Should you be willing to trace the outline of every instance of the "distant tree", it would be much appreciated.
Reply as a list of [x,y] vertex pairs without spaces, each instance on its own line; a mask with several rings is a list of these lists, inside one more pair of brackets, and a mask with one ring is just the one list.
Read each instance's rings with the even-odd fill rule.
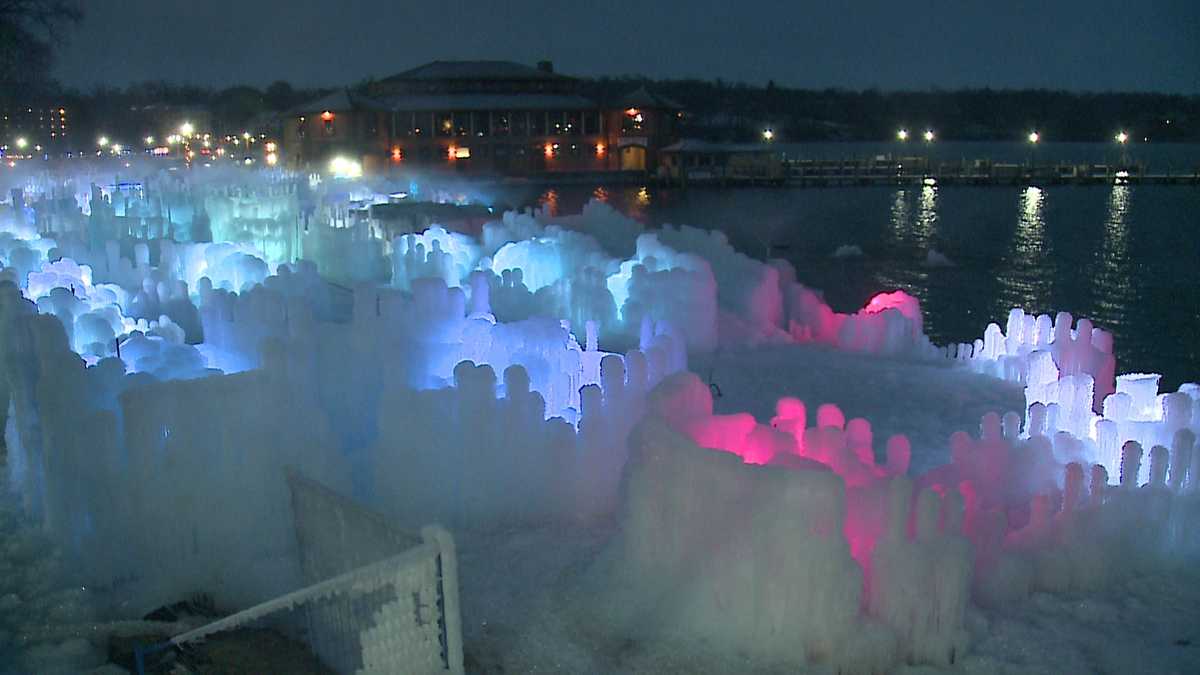
[[296,104],[296,92],[292,85],[285,81],[276,81],[269,85],[264,92],[264,98],[269,109],[276,111],[282,111]]
[[226,128],[232,129],[243,126],[252,118],[266,109],[264,95],[257,89],[247,86],[236,86],[221,91],[217,93],[210,104],[213,113],[217,120]]
[[75,0],[0,0],[0,96],[20,97],[34,95],[51,84],[49,74],[53,59],[53,45],[60,42],[67,26],[77,23],[83,16]]

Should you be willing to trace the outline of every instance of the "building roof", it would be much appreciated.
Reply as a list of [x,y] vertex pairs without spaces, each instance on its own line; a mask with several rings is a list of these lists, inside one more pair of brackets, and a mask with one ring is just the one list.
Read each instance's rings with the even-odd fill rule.
[[675,110],[682,110],[683,106],[677,102],[667,97],[652,93],[643,85],[623,97],[620,102],[621,107],[628,107],[658,109]]
[[387,105],[374,99],[353,92],[348,89],[339,89],[321,98],[298,105],[289,110],[289,114],[297,114],[321,112],[326,111],[341,112],[361,110],[369,110],[386,111],[391,110]]
[[405,81],[454,80],[569,80],[573,78],[510,61],[434,61],[383,79],[382,82]]
[[582,96],[562,94],[414,94],[389,97],[385,100],[391,110],[400,111],[438,111],[527,110],[591,110],[599,107],[596,103]]
[[659,152],[670,153],[695,153],[718,154],[757,153],[775,153],[775,148],[765,144],[745,143],[740,144],[711,142],[695,139],[684,139],[663,148]]

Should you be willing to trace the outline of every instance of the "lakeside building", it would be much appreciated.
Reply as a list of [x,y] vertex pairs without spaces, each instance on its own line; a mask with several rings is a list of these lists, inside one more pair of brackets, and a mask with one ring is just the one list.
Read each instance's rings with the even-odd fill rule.
[[45,152],[56,152],[68,147],[68,140],[72,125],[68,123],[68,110],[61,105],[16,105],[0,108],[0,153],[15,155],[39,155]]
[[283,125],[283,150],[294,167],[321,166],[337,157],[356,159],[367,172],[405,165],[470,173],[518,175],[571,172],[653,172],[659,168],[659,150],[676,141],[681,106],[642,87],[619,100],[601,104],[582,94],[582,81],[555,72],[550,62],[540,62],[536,68],[505,61],[435,61],[370,84],[364,95],[345,89],[292,109]]

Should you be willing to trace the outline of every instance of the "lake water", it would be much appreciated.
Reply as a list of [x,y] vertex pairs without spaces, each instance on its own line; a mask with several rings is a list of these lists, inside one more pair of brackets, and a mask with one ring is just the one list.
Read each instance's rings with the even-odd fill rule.
[[[648,225],[685,224],[724,231],[736,248],[758,258],[781,257],[793,263],[801,282],[824,291],[828,302],[838,311],[854,311],[879,291],[901,288],[921,299],[929,336],[938,344],[974,340],[992,320],[1003,325],[1011,306],[1035,312],[1069,311],[1077,318],[1089,318],[1115,335],[1119,372],[1162,372],[1165,387],[1200,379],[1200,188],[1175,186],[905,187],[661,189],[650,186],[605,187],[572,185],[542,188],[531,201],[551,203],[562,213],[577,212],[588,199],[598,197]],[[1041,148],[1048,160],[1081,161],[1111,148],[1080,143]],[[1151,166],[1173,162],[1177,171],[1189,157],[1200,162],[1196,145],[1163,146],[1163,155],[1143,158]],[[808,156],[867,156],[871,144],[825,144]],[[978,146],[967,159],[1019,152],[1020,144],[956,144]],[[833,259],[832,252],[841,245],[859,245],[863,257]],[[924,264],[931,249],[950,258],[951,267],[929,267]]]

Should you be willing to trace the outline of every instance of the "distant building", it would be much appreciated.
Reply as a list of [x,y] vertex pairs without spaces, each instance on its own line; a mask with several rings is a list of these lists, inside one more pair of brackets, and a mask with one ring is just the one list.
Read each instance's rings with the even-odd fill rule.
[[342,89],[314,101],[294,107],[282,123],[282,141],[285,157],[294,167],[323,166],[333,158],[339,156],[358,159],[369,169],[385,161],[388,155],[392,113],[386,105],[373,99]]
[[[10,154],[35,154],[39,146],[45,153],[57,152],[68,147],[68,140],[72,127],[69,122],[67,109],[63,106],[39,104],[40,105],[12,106],[0,110],[0,147],[8,146],[6,152]],[[25,148],[16,148],[18,140],[24,141]]]
[[548,61],[533,67],[505,61],[435,61],[373,83],[365,96],[344,90],[292,110],[290,120],[284,123],[284,153],[297,166],[317,166],[340,154],[361,160],[366,170],[383,165],[438,168],[464,172],[521,175],[564,172],[651,171],[657,167],[657,150],[673,141],[680,106],[642,89],[606,106],[581,95],[581,81],[555,72]]
[[782,157],[773,146],[766,144],[739,144],[717,143],[691,139],[686,139],[661,149],[662,164],[659,173],[661,177],[675,184],[685,185],[698,182],[779,184],[785,180],[786,174]]

